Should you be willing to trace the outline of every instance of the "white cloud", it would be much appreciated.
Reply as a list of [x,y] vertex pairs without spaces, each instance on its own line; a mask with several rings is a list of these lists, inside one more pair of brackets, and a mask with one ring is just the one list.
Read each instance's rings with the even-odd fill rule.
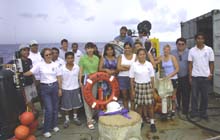
[[213,9],[218,9],[218,0],[207,0],[203,1],[195,0],[194,1],[190,0],[140,0],[136,1],[132,0],[86,0],[29,0],[1,0],[0,11],[0,43],[11,43],[28,42],[34,38],[40,42],[60,42],[60,39],[65,38],[69,39],[71,41],[81,42],[90,41],[109,41],[119,34],[119,30],[120,26],[125,25],[131,29],[136,29],[138,23],[144,20],[149,20],[152,24],[151,37],[156,37],[163,41],[173,41],[180,36],[180,22],[185,21],[205,13],[209,12]]
[[149,11],[153,9],[157,6],[157,0],[139,0],[140,2],[140,4],[143,10],[148,12]]

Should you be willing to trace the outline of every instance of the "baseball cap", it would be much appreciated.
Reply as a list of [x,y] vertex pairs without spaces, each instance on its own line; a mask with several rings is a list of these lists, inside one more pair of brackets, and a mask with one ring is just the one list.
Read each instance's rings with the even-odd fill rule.
[[28,45],[24,44],[20,44],[22,45],[19,45],[19,51],[23,49],[27,49],[25,48],[30,49]]
[[35,40],[31,40],[29,44],[31,45],[29,46],[38,45],[38,42]]

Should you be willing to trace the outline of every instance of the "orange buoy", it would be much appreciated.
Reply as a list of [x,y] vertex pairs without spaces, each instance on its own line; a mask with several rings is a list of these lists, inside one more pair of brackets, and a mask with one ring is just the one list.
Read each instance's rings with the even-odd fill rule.
[[[105,107],[110,101],[115,100],[115,102],[118,98],[119,94],[119,85],[117,80],[115,76],[110,75],[104,72],[96,72],[96,73],[89,75],[88,80],[87,78],[86,84],[83,89],[83,95],[87,104],[93,108],[98,110],[103,108],[103,104]],[[108,99],[107,100],[97,99],[93,96],[92,91],[93,85],[99,81],[105,81],[110,85],[111,89],[111,93]]]

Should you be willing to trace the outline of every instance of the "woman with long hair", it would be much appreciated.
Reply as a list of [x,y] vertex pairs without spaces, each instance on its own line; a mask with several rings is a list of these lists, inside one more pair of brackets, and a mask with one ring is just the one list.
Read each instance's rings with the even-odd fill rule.
[[[113,46],[111,46],[113,45],[108,43],[108,44],[105,45],[104,50],[103,56],[101,57],[99,65],[99,71],[102,71],[108,73],[110,75],[114,75],[115,77],[118,73],[117,68],[117,59],[115,55],[115,51]],[[107,83],[108,82],[103,81],[102,83],[102,87],[104,95],[104,96],[108,96],[109,91],[110,89]]]

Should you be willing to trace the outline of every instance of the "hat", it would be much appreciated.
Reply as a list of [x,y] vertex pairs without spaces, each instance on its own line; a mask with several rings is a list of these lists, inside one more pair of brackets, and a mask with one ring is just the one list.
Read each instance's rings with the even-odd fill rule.
[[122,108],[118,102],[114,101],[113,101],[107,104],[107,111],[104,113],[111,113],[119,111],[123,110],[122,109]]
[[27,49],[25,48],[30,49],[28,45],[22,44],[19,46],[19,51],[23,49]]
[[37,45],[38,45],[38,42],[35,40],[31,40],[30,42],[30,46]]

